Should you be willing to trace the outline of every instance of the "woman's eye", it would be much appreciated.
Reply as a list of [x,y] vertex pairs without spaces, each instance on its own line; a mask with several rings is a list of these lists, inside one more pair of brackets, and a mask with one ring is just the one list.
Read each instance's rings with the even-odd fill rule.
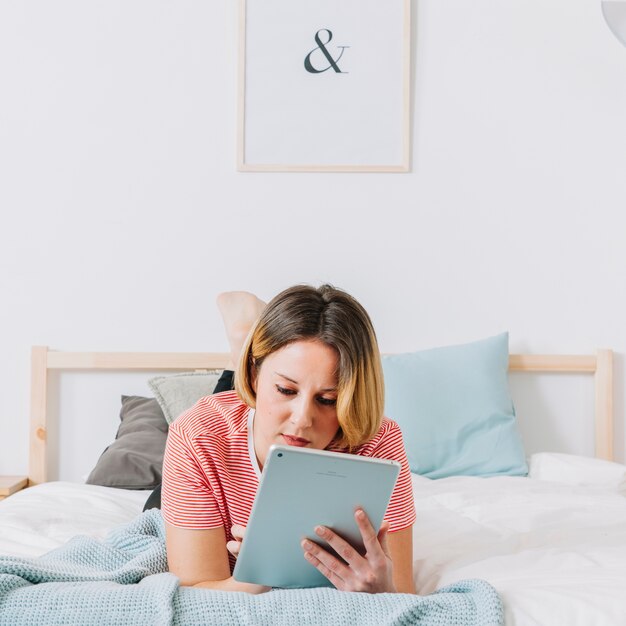
[[295,394],[296,392],[293,390],[282,387],[278,385],[276,385],[277,390],[281,393],[281,394],[290,396]]
[[327,406],[332,406],[336,404],[336,399],[320,397],[318,400],[320,404]]

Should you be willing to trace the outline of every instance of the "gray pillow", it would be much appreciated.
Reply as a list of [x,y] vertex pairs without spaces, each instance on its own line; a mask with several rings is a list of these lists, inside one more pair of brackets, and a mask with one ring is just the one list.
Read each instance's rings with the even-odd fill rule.
[[171,375],[154,377],[147,382],[153,391],[167,421],[169,425],[182,413],[192,406],[201,398],[212,394],[220,377],[221,370],[190,372]]
[[114,442],[104,450],[96,465],[89,475],[86,482],[90,484],[134,490],[152,489],[161,483],[163,459],[168,429],[168,424],[156,399],[137,396],[122,396],[122,406],[120,414],[121,423]]

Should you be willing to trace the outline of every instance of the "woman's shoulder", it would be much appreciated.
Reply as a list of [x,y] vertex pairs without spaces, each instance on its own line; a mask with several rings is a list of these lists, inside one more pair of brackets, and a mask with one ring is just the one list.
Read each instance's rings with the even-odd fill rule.
[[390,418],[384,416],[381,422],[381,424],[375,436],[369,441],[371,442],[384,439],[391,436],[402,436],[400,428],[396,421]]
[[404,453],[404,445],[401,431],[399,425],[393,420],[387,417],[383,417],[380,428],[372,439],[358,447],[355,453],[361,455],[379,457],[377,456],[392,454],[392,456],[386,456],[382,458],[392,458],[399,454]]
[[170,429],[176,430],[180,434],[184,433],[188,438],[193,439],[199,436],[205,436],[209,433],[219,436],[229,436],[246,430],[250,407],[243,402],[235,391],[226,391],[201,398],[195,404],[182,414],[170,425]]

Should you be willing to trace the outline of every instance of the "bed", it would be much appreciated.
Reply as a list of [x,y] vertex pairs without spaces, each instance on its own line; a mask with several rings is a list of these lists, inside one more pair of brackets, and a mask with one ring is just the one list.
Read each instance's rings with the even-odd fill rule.
[[[528,475],[452,475],[433,479],[417,473],[411,474],[418,518],[414,528],[414,576],[418,593],[429,600],[438,591],[438,609],[448,611],[449,620],[421,611],[389,617],[401,604],[400,598],[383,594],[388,605],[374,618],[370,604],[346,607],[328,623],[353,623],[357,614],[364,623],[411,623],[506,624],[510,626],[573,624],[608,626],[626,625],[626,466],[613,461],[612,352],[600,349],[595,355],[508,355],[508,370],[523,372],[564,372],[593,376],[595,393],[595,457],[546,452],[532,454],[528,459]],[[51,372],[63,370],[166,372],[207,372],[223,369],[228,356],[221,353],[76,353],[51,351],[42,346],[32,350],[32,367],[29,487],[0,502],[0,555],[31,568],[37,558],[56,550],[60,555],[76,534],[102,541],[114,530],[139,518],[149,490],[125,489],[63,481],[48,481],[49,377]],[[266,617],[236,614],[232,623],[276,623],[276,602],[286,600],[276,591],[257,608]],[[483,610],[479,603],[493,604],[479,584],[483,580],[496,591],[502,606]],[[461,591],[471,601],[465,608],[457,603]],[[174,613],[171,622],[192,623]],[[318,597],[319,608],[330,600]],[[4,617],[0,603],[0,625]]]

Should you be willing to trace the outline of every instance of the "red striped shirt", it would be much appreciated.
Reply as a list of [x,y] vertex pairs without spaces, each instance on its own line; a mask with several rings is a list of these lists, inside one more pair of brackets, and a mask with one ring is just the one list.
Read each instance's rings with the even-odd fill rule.
[[[225,528],[227,541],[231,539],[230,529],[233,524],[246,526],[259,484],[260,472],[252,440],[253,410],[242,402],[234,391],[228,391],[203,398],[170,425],[163,466],[162,511],[165,521],[180,528],[197,529]],[[384,418],[375,437],[358,448],[352,453],[363,456],[397,460],[401,465],[401,470],[385,516],[390,525],[390,532],[395,532],[411,526],[415,520],[415,512],[409,466],[399,426],[392,419]]]

